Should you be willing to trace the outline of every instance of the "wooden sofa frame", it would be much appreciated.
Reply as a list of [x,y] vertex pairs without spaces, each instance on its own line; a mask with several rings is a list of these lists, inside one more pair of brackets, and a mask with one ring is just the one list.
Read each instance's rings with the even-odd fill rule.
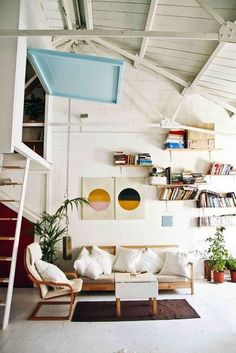
[[[193,296],[194,292],[194,280],[193,263],[189,262],[189,263],[191,267],[191,276],[189,280],[187,282],[186,280],[175,282],[159,282],[158,285],[159,290],[172,290],[184,288],[189,288],[191,289],[191,293]],[[85,291],[114,291],[115,289],[115,284],[113,283],[83,283],[82,290]],[[145,249],[149,248],[154,249],[158,249],[167,250],[171,248],[174,249],[178,248],[178,245],[174,245],[173,244],[169,245],[122,245],[122,247],[130,249]],[[116,246],[100,246],[98,247],[112,254],[115,254],[116,248]],[[84,246],[89,250],[91,250],[92,246]]]

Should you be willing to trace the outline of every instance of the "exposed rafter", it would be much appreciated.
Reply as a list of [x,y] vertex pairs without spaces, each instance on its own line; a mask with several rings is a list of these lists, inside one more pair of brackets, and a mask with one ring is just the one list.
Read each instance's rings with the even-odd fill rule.
[[[144,59],[143,58],[140,62],[140,66],[141,65],[172,80],[172,81],[176,82],[185,87],[186,87],[190,84],[184,80],[175,75],[170,73],[166,70],[158,67],[148,61]],[[98,43],[111,50],[122,55],[127,58],[135,62],[136,56],[132,54],[127,51],[120,48],[102,39],[97,39],[93,41],[97,43]]]
[[[156,13],[159,0],[151,0],[149,11],[146,23],[145,29],[146,31],[150,31],[152,29]],[[139,58],[144,58],[147,48],[149,40],[147,37],[142,39],[142,42],[139,54]]]
[[93,30],[93,17],[92,4],[92,0],[84,0],[84,10],[85,14],[86,26],[87,30]]
[[221,25],[225,23],[225,21],[218,13],[218,12],[209,5],[208,1],[204,0],[196,0],[197,3],[203,8],[207,11],[207,13]]
[[73,29],[73,26],[71,18],[70,13],[68,2],[68,0],[61,0],[62,6],[64,10],[64,15],[66,23],[68,29]]

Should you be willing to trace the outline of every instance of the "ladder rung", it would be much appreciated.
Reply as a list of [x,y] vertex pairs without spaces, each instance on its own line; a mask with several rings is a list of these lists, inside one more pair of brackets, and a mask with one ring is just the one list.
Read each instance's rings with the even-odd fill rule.
[[9,183],[11,182],[7,183],[1,183],[0,181],[0,186],[13,186],[24,185],[21,183],[13,182]]
[[12,257],[0,256],[0,261],[11,261],[12,259]]
[[0,306],[6,306],[6,303],[2,301],[0,301]]
[[0,240],[13,240],[16,238],[7,236],[4,237],[0,236]]
[[16,218],[8,218],[10,217],[6,218],[0,217],[0,221],[14,221],[18,219]]
[[9,278],[1,277],[0,278],[0,283],[8,283],[9,282]]
[[7,169],[25,169],[25,167],[19,166],[0,166],[0,168]]
[[4,199],[0,199],[0,202],[20,202],[18,200]]

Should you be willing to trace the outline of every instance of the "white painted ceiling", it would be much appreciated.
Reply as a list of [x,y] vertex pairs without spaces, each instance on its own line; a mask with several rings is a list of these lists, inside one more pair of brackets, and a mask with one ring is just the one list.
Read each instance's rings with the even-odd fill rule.
[[[231,0],[41,0],[41,5],[51,29],[98,30],[167,31],[169,35],[164,38],[121,38],[117,37],[103,38],[99,36],[88,43],[98,43],[122,55],[132,61],[136,67],[142,65],[159,73],[180,84],[181,89],[188,88],[184,94],[194,90],[221,105],[231,113],[236,113],[236,30],[234,26],[231,32],[226,25],[233,26],[236,19],[236,0]],[[75,47],[82,49],[83,40],[75,40],[67,36],[53,37],[54,47],[60,50],[73,51]],[[170,32],[190,34],[191,39],[180,39],[170,35]],[[219,34],[219,40],[206,40],[206,34]],[[225,41],[221,41],[219,31],[226,28]],[[192,39],[195,35],[202,34],[201,39]],[[230,43],[231,39],[227,38],[232,34],[234,43]]]

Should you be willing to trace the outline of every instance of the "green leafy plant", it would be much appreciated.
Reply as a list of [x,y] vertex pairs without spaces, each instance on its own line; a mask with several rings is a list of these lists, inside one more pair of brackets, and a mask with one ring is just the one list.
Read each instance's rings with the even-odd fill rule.
[[59,252],[57,248],[58,243],[67,232],[68,228],[68,211],[74,209],[74,208],[78,209],[81,205],[91,205],[87,199],[79,197],[70,200],[66,199],[53,215],[44,212],[41,218],[35,225],[35,234],[39,236],[39,243],[43,254],[42,259],[47,262],[53,263],[57,260],[59,256]]
[[232,271],[236,271],[236,258],[230,257],[227,261],[226,265],[227,269],[231,270]]
[[225,229],[224,227],[217,227],[214,236],[210,237],[207,238],[206,241],[209,242],[209,246],[207,252],[210,266],[213,271],[218,272],[224,271],[226,268],[226,264],[229,254],[227,249],[226,249],[224,236],[223,233]]
[[44,114],[45,108],[45,102],[43,98],[37,97],[33,94],[32,94],[29,99],[25,99],[24,106],[24,113],[30,117],[32,119],[36,119],[36,120]]

